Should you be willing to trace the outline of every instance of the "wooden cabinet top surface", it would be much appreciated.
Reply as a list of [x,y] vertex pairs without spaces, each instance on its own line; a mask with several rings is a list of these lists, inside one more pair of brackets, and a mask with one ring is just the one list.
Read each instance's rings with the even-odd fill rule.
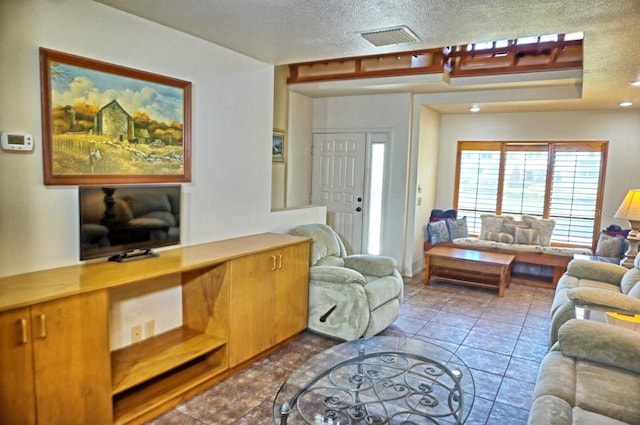
[[161,251],[158,257],[122,263],[103,261],[45,270],[0,278],[0,312],[68,296],[134,283],[160,276],[200,269],[222,263],[231,259],[290,245],[301,243],[311,239],[284,234],[265,233]]

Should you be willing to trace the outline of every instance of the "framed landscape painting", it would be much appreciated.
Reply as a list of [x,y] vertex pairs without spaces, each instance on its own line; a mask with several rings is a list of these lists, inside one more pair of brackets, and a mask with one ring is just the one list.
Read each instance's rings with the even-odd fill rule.
[[44,183],[50,185],[186,182],[191,181],[191,83],[186,81],[42,48],[40,48],[40,63],[43,161]]

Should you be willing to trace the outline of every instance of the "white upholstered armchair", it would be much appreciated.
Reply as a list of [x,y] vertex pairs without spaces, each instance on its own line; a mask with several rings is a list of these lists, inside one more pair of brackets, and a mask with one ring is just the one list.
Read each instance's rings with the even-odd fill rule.
[[392,257],[368,255],[347,255],[343,242],[330,226],[323,224],[309,224],[296,227],[288,232],[293,235],[309,237],[313,239],[310,258],[310,275],[308,328],[316,332],[344,340],[350,340],[376,335],[395,321],[398,317],[403,296],[403,280],[396,267],[396,262]]

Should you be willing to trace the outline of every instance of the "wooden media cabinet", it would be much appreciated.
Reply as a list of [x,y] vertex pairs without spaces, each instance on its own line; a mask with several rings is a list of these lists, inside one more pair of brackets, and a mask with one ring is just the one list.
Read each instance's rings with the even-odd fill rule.
[[[159,257],[124,263],[104,262],[71,266],[0,278],[0,424],[128,424],[148,421],[290,340],[307,327],[310,239],[279,234],[266,233],[256,235],[162,251]],[[109,345],[111,296],[119,291],[169,280],[182,288],[182,326],[113,351]]]

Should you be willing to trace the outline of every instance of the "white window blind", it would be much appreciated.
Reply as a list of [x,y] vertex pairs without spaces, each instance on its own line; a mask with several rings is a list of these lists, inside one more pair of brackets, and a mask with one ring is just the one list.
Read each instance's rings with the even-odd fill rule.
[[495,212],[498,189],[500,161],[500,151],[467,150],[461,153],[459,171],[459,184],[457,208],[459,217],[467,216],[467,223],[470,233],[480,233],[480,214]]
[[593,236],[593,219],[596,215],[598,196],[598,185],[601,163],[601,152],[565,152],[555,152],[549,213],[549,217],[557,221],[554,231],[554,239],[559,241],[590,244]]
[[592,245],[600,225],[600,218],[597,212],[601,210],[603,180],[607,146],[607,142],[459,142],[456,185],[454,196],[454,206],[458,211],[459,218],[466,215],[470,233],[480,234],[480,214],[494,213],[518,216],[526,214],[542,218],[551,218],[556,221],[552,241],[562,244]]
[[544,201],[545,197],[548,156],[548,152],[526,151],[506,151],[505,170],[502,203],[502,214],[528,214],[542,217],[544,210]]

